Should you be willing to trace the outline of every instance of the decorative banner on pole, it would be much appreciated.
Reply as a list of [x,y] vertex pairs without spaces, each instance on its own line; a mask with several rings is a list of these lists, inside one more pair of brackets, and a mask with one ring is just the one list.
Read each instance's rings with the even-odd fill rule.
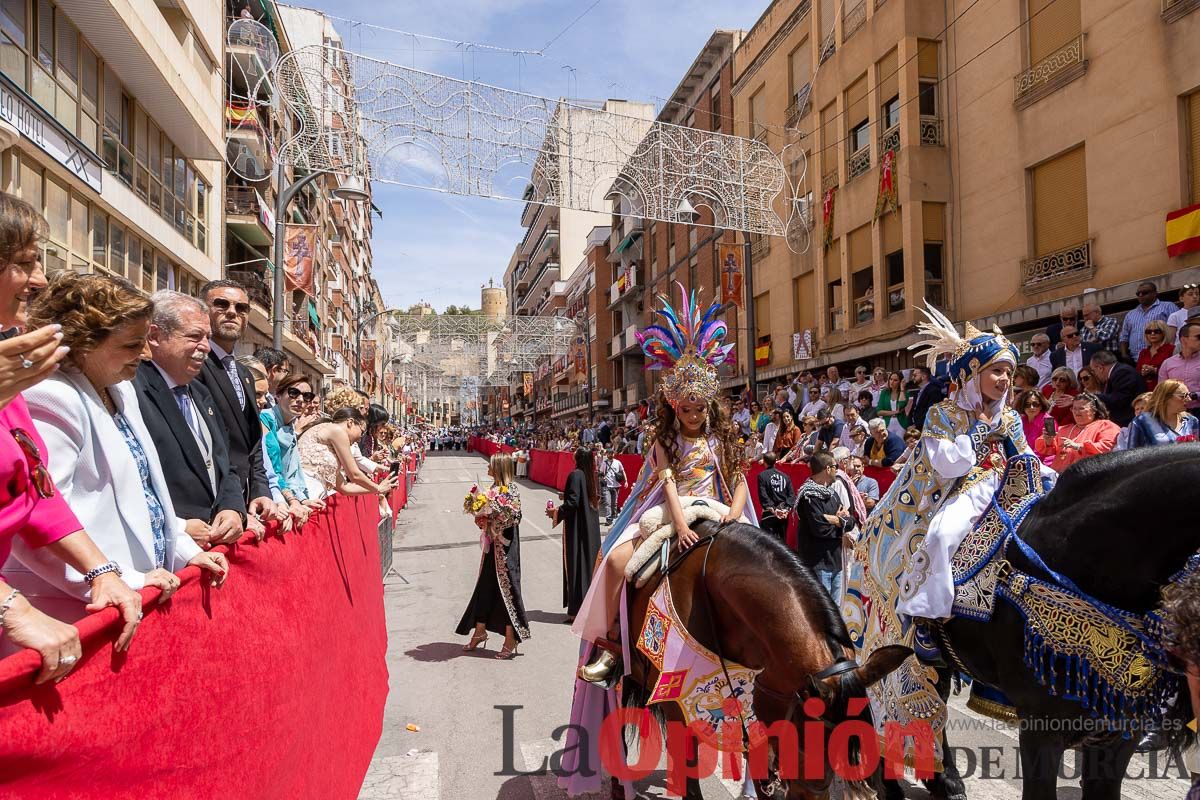
[[814,353],[813,348],[813,329],[807,329],[793,334],[793,360],[806,360],[812,358]]
[[300,290],[311,296],[314,294],[315,262],[317,226],[312,224],[288,224],[285,231],[284,264],[285,274],[289,290]]
[[534,381],[534,377],[532,373],[527,372],[523,374],[523,393],[525,397],[529,397],[533,395]]
[[823,231],[823,246],[826,251],[831,246],[833,239],[834,202],[835,198],[836,185],[826,190],[823,198],[822,209]]
[[372,372],[374,367],[376,352],[376,342],[372,339],[366,339],[361,342],[360,360],[363,371],[368,372]]
[[895,157],[895,150],[889,149],[883,153],[880,164],[880,180],[874,217],[875,221],[885,213],[898,211],[898,201],[896,185],[894,177]]
[[583,375],[587,372],[586,363],[587,357],[584,338],[583,336],[577,336],[574,343],[573,351],[573,362],[576,374]]
[[395,377],[394,373],[386,373],[384,376],[384,393],[387,395],[392,395],[395,390]]
[[742,245],[721,243],[718,246],[718,259],[721,271],[721,304],[735,303],[738,308],[744,308],[743,296],[743,259],[744,249]]

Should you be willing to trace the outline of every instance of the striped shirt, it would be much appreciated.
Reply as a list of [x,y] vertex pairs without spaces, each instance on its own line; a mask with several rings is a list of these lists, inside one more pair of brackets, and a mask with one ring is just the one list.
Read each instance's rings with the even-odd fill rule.
[[1127,313],[1123,321],[1119,338],[1121,343],[1128,343],[1129,353],[1132,358],[1136,358],[1146,346],[1144,327],[1149,321],[1160,320],[1166,322],[1172,313],[1178,310],[1174,303],[1157,299],[1149,308],[1143,308],[1140,304]]

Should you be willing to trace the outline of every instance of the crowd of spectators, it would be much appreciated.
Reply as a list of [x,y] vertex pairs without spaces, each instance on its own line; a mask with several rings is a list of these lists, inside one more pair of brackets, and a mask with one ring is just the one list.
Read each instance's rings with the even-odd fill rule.
[[157,587],[163,603],[181,586],[176,572],[189,565],[203,569],[214,586],[224,582],[230,565],[216,546],[235,542],[248,532],[262,539],[271,520],[286,530],[305,524],[333,493],[387,495],[395,485],[399,456],[414,445],[364,393],[336,384],[320,395],[310,378],[294,373],[287,355],[268,347],[240,357],[250,309],[246,288],[231,280],[211,281],[195,297],[165,289],[147,297],[122,278],[63,271],[47,279],[40,260],[46,222],[30,205],[0,193],[0,561],[3,565],[0,596],[0,651],[34,648],[42,659],[38,682],[65,677],[82,655],[77,629],[69,623],[106,606],[118,607],[125,621],[116,646],[127,648],[141,619],[141,587]]

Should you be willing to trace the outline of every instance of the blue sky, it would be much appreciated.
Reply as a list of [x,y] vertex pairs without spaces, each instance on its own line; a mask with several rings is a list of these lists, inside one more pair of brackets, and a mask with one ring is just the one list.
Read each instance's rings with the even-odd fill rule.
[[[766,7],[766,1],[709,0],[688,5],[650,0],[602,0],[546,50],[546,58],[473,50],[473,59],[452,45],[422,39],[414,52],[412,38],[359,26],[337,25],[351,49],[368,56],[454,77],[472,78],[491,85],[552,97],[566,95],[586,99],[620,98],[662,105],[715,28],[749,28]],[[375,182],[375,201],[384,214],[374,227],[374,270],[388,306],[404,307],[423,299],[439,310],[450,304],[479,307],[479,286],[492,277],[499,283],[520,233],[520,202],[450,195]],[[292,0],[297,4],[366,23],[430,35],[526,50],[538,50],[592,4],[592,0],[557,1],[521,0]]]

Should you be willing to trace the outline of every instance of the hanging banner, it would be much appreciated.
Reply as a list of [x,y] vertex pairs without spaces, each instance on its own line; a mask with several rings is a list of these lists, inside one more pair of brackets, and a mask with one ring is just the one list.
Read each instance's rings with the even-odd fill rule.
[[534,377],[532,373],[527,372],[523,374],[523,393],[526,398],[532,396],[533,392]]
[[813,329],[807,329],[793,334],[793,360],[806,360],[813,357]]
[[573,348],[573,361],[575,370],[577,374],[582,375],[586,373],[586,363],[587,357],[584,336],[577,336]]
[[376,344],[374,340],[370,339],[366,339],[361,341],[360,360],[363,371],[373,372],[376,354]]
[[771,336],[767,336],[759,337],[758,343],[755,349],[755,365],[761,367],[766,366],[770,363],[771,355]]
[[395,375],[392,373],[385,373],[383,382],[385,394],[389,395],[394,394],[395,388]]
[[721,243],[717,245],[718,251],[718,260],[721,272],[721,300],[722,304],[734,303],[739,309],[744,307],[742,292],[743,280],[743,260],[745,249],[742,245]]
[[833,239],[834,199],[836,187],[830,187],[824,194],[822,205],[823,235],[823,246],[826,251],[831,246]]
[[1166,215],[1166,240],[1168,257],[1177,257],[1192,252],[1200,251],[1200,203],[1171,212]]
[[894,176],[895,158],[895,151],[889,148],[882,156],[880,164],[880,179],[874,218],[876,220],[886,212],[898,212],[898,201],[896,185]]
[[287,224],[285,231],[284,256],[284,268],[289,290],[300,290],[311,296],[314,292],[315,262],[317,226],[310,224]]

